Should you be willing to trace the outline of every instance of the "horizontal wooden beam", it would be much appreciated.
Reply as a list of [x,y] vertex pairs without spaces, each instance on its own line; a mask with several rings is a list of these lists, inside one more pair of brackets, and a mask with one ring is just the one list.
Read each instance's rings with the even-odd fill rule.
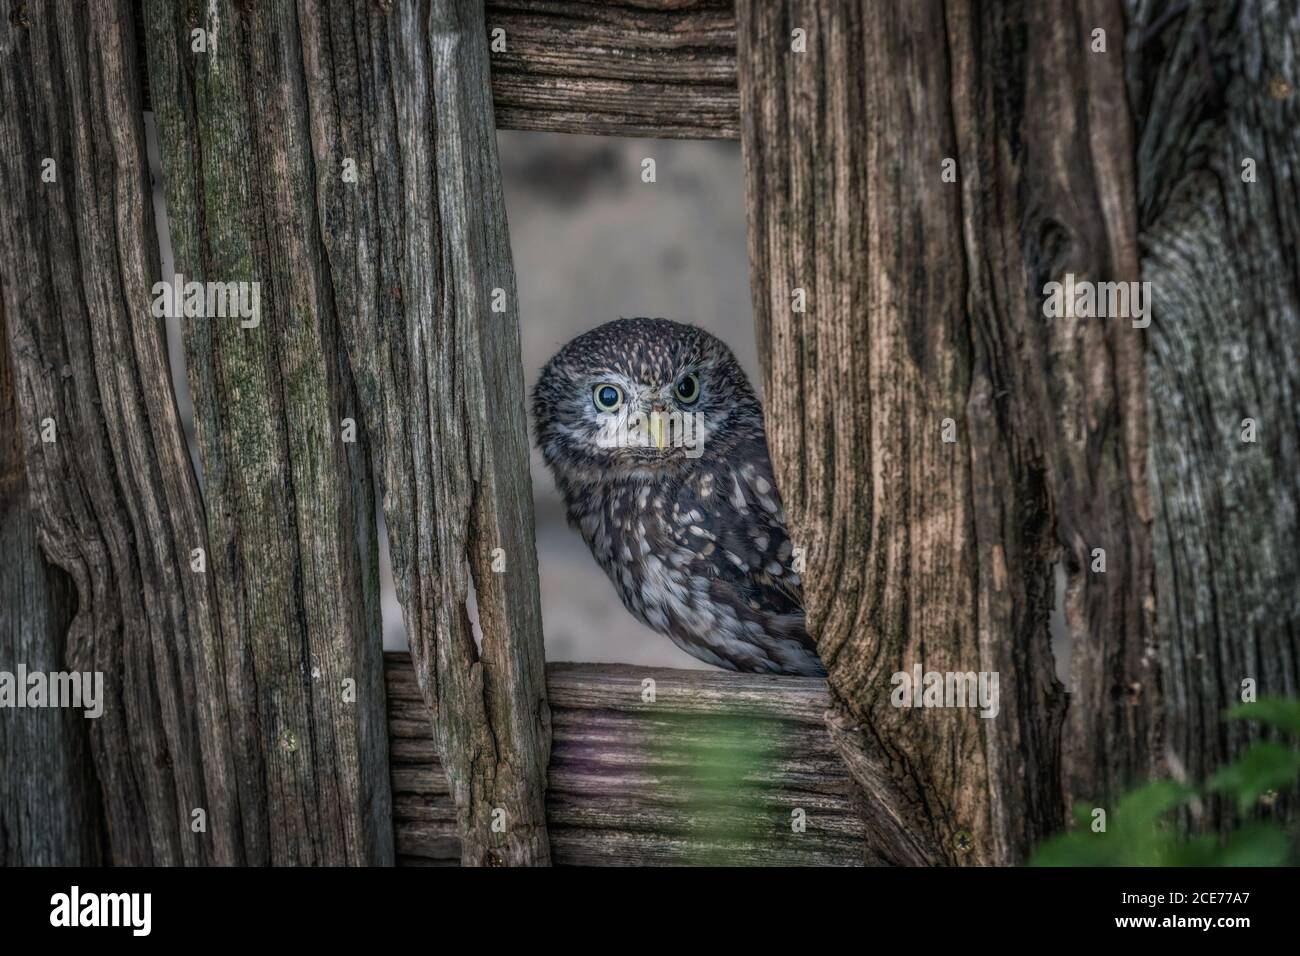
[[[864,836],[849,777],[828,736],[822,717],[828,703],[825,682],[815,679],[556,662],[547,666],[547,688],[554,729],[548,777],[547,820],[554,863],[567,864],[862,865]],[[401,865],[455,865],[460,857],[453,805],[407,654],[386,654],[390,752],[396,844]]]
[[545,0],[487,0],[487,30],[504,29],[504,49],[494,49],[490,61],[497,128],[673,138],[737,139],[739,135],[739,98],[736,76],[736,26],[733,0],[635,0],[552,2]]
[[[739,113],[736,53],[736,19],[732,0],[486,0],[486,30],[504,29],[504,48],[492,51],[490,65],[496,127],[504,129],[688,139],[739,139]],[[142,58],[139,79],[144,110],[153,111],[152,93]],[[136,30],[143,43],[143,14],[138,6]]]

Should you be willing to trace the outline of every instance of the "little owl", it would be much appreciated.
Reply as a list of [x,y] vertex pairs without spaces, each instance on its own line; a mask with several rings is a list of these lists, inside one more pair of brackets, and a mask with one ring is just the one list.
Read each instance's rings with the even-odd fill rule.
[[825,673],[805,626],[801,587],[769,458],[762,409],[742,369],[726,345],[702,329],[661,319],[637,318],[613,321],[572,339],[546,364],[532,397],[537,441],[565,502],[569,524],[579,531],[631,614],[691,655],[710,664],[737,671],[821,676]]

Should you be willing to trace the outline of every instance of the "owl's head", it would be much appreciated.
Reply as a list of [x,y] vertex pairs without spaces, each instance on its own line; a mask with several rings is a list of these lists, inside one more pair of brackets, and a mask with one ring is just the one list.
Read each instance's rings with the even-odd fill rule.
[[723,454],[742,438],[762,433],[762,411],[750,384],[729,348],[714,336],[696,327],[663,319],[635,318],[615,320],[578,336],[563,347],[544,368],[532,396],[537,442],[547,463],[559,478],[584,483],[651,474],[685,466],[695,459]]

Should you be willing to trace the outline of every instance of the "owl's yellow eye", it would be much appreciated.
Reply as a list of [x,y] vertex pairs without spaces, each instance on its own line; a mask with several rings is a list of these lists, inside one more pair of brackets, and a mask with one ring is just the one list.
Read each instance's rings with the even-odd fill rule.
[[614,412],[621,406],[623,399],[623,392],[618,386],[606,383],[596,385],[593,391],[593,399],[598,409],[604,412]]
[[675,389],[677,399],[684,404],[692,404],[699,398],[700,390],[698,378],[693,374],[686,374],[677,383]]

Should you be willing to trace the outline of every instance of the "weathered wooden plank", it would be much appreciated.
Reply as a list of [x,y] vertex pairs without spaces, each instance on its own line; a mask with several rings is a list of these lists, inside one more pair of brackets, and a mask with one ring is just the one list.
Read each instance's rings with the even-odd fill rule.
[[[1124,87],[1124,18],[1119,0],[1083,0],[1076,13],[1058,5],[1026,3],[989,9],[980,4],[948,4],[948,24],[967,38],[954,48],[953,82],[972,346],[987,372],[973,393],[985,415],[970,414],[977,539],[997,541],[1007,514],[1039,534],[1006,544],[1008,578],[1023,581],[1024,597],[1037,608],[1028,625],[1042,630],[1042,610],[1053,606],[1054,568],[1065,582],[1056,611],[1069,666],[1069,705],[1059,745],[1050,720],[1041,720],[1003,737],[1002,746],[1029,747],[1025,770],[1044,783],[1061,779],[1067,808],[1076,800],[1105,801],[1160,772],[1163,757],[1158,656],[1154,653],[1154,606],[1147,465],[1146,330],[1133,298],[1127,315],[1045,318],[1045,288],[1072,275],[1082,282],[1135,283],[1139,279],[1132,133]],[[1013,620],[1013,588],[1003,588],[997,578],[999,546],[984,552],[979,567],[995,570],[980,613],[987,620]],[[1054,682],[1051,656],[1035,635],[1014,653],[1031,655],[1018,680]],[[1020,813],[1010,806],[997,826],[1015,829]],[[1107,37],[1105,50],[1093,50],[1098,29]],[[1019,31],[1034,39],[1026,45],[1007,39]],[[1037,817],[1036,826],[1054,828],[1057,822]],[[1061,62],[1077,62],[1078,70],[1061,71]],[[984,639],[1000,640],[996,625]]]
[[[204,475],[209,540],[206,577],[215,580],[227,639],[227,692],[235,717],[243,842],[248,862],[259,864],[385,864],[393,860],[378,598],[377,542],[367,434],[357,403],[319,227],[309,92],[318,79],[305,62],[310,20],[291,0],[252,5],[223,0],[193,8],[149,0],[145,15],[153,108],[157,117],[176,270],[190,280],[256,284],[260,308],[256,318],[183,318],[188,373]],[[194,29],[205,30],[204,50],[192,48]],[[346,420],[357,420],[356,441],[346,438]]]
[[[6,709],[0,717],[0,866],[96,865],[100,863],[103,823],[89,742],[89,723],[80,711],[58,708]],[[30,507],[24,449],[27,444],[15,395],[3,302],[0,298],[0,557],[0,671],[15,675],[20,664],[30,672],[63,672],[65,638],[76,609],[76,596],[71,580],[61,569],[48,565],[38,547],[36,518]]]
[[[467,864],[543,864],[549,861],[543,800],[549,733],[516,291],[497,158],[482,2],[459,0],[378,5],[338,0],[298,4],[317,211],[309,231],[320,236],[329,274],[328,296],[335,305],[382,487],[396,587],[404,612],[426,722],[432,723],[460,814],[461,858]],[[477,648],[468,608],[474,599],[483,642]],[[355,183],[343,175],[348,160],[355,163]]]
[[504,29],[504,49],[492,51],[491,64],[496,123],[499,128],[675,138],[738,138],[739,98],[736,85],[735,20],[732,0],[625,0],[618,2],[519,0],[490,0],[487,5],[487,30]]
[[[821,716],[829,701],[823,680],[606,665],[558,663],[546,666],[553,731],[546,808],[553,860],[561,864],[678,864],[714,862],[741,865],[860,865],[864,858],[863,825],[849,775],[828,736]],[[448,787],[427,727],[404,716],[414,701],[395,692],[389,697],[394,816],[399,859],[442,860],[459,853]],[[410,686],[413,670],[405,654],[387,654],[386,671],[389,688]],[[802,811],[807,830],[792,829],[795,811]],[[654,681],[654,701],[643,699],[646,678]]]
[[861,837],[863,827],[852,811],[851,801],[845,795],[824,795],[782,788],[772,791],[729,786],[724,789],[675,789],[689,782],[686,773],[672,780],[650,775],[615,777],[573,774],[567,778],[568,787],[556,787],[548,798],[548,818],[551,826],[625,827],[632,823],[651,832],[690,834],[715,825],[723,817],[727,831],[757,837],[790,832],[791,812],[801,807],[824,833],[838,833],[852,839]]
[[[1033,39],[1022,63],[1028,97],[1017,131],[980,135],[981,157],[1002,156],[1005,136],[1020,135],[1024,153],[1000,165],[998,181],[1019,200],[1019,246],[1014,256],[999,256],[993,243],[1009,243],[1011,228],[987,229],[981,254],[1000,288],[993,302],[1015,301],[1017,320],[996,349],[1019,343],[1009,387],[1025,396],[1023,416],[1042,455],[1053,518],[1054,558],[1065,585],[1057,613],[1068,645],[1069,705],[1064,731],[1061,774],[1067,808],[1077,801],[1110,801],[1138,782],[1164,772],[1159,659],[1155,651],[1151,504],[1147,472],[1148,410],[1144,357],[1149,333],[1140,317],[1046,320],[1042,312],[1044,286],[1069,274],[1092,282],[1139,281],[1136,194],[1131,118],[1124,88],[1124,15],[1119,0],[1084,0],[1075,16],[1050,5],[1027,4],[1025,24]],[[1007,82],[992,68],[983,71],[982,115],[1007,98]],[[968,221],[993,220],[1001,188],[968,211]],[[1107,37],[1106,52],[1092,52],[1096,29]],[[1012,291],[1019,276],[1030,294],[1022,301]],[[1077,61],[1077,72],[1061,72],[1059,63]],[[1105,553],[1104,571],[1095,570],[1098,549]]]
[[704,840],[688,836],[617,830],[560,829],[552,836],[556,862],[565,865],[620,866],[728,865],[737,866],[845,866],[861,864],[861,844],[805,838],[808,834],[786,836],[780,840],[750,841],[731,839]]
[[[1078,681],[1081,780],[1106,783],[1143,773],[1160,754],[1152,714],[1158,687],[1150,646],[1150,563],[1146,535],[1141,334],[1126,319],[1048,323],[1041,312],[1043,284],[1069,270],[1094,279],[1136,279],[1132,176],[1123,118],[1121,17],[1111,0],[1079,17],[1062,5],[945,0],[883,5],[742,1],[738,6],[738,48],[755,314],[764,373],[768,439],[795,541],[807,548],[805,603],[838,710],[833,732],[870,796],[870,840],[892,862],[1013,863],[1063,822],[1061,730],[1066,700],[1055,675],[1048,631],[1056,561],[1064,559],[1068,577],[1065,623],[1074,640]],[[923,663],[926,671],[997,674],[1001,700],[997,717],[983,720],[970,709],[909,710],[891,706],[892,675]],[[1094,24],[1112,31],[1110,57],[1087,51]],[[1091,548],[1108,549],[1109,574],[1090,574]],[[1134,682],[1143,688],[1140,707],[1113,695]],[[794,29],[806,32],[807,52],[791,51]]]
[[434,801],[427,800],[423,794],[412,792],[400,794],[394,798],[394,819],[421,822],[446,824],[451,828],[449,832],[455,833],[456,810],[454,802],[449,799]]
[[421,860],[436,861],[444,865],[455,865],[461,860],[461,842],[453,821],[443,824],[406,821],[395,821],[394,828],[395,844],[400,861],[407,857],[414,857]]
[[395,762],[390,770],[393,793],[414,794],[433,794],[450,796],[451,790],[447,776],[440,765],[436,763],[416,766],[404,766]]
[[[799,682],[773,675],[635,667],[627,665],[581,664],[550,664],[547,669],[547,687],[563,698],[566,707],[637,713],[664,713],[688,715],[722,714],[740,716],[773,717],[820,725],[826,705],[825,686],[819,682]],[[654,702],[643,699],[646,680],[654,681]]]
[[[1260,734],[1249,721],[1223,722],[1221,711],[1242,701],[1243,681],[1252,678],[1260,695],[1300,696],[1300,333],[1300,49],[1300,2],[1183,5],[1131,0],[1130,91],[1138,122],[1137,156],[1144,278],[1150,281],[1155,308],[1147,364],[1150,391],[1156,590],[1169,748],[1174,770],[1200,781],[1240,755]],[[1230,802],[1212,797],[1197,808],[1196,826],[1215,829],[1231,824],[1237,812]],[[1284,795],[1265,812],[1294,819],[1296,801]],[[1256,422],[1256,442],[1243,441],[1245,418]]]
[[[203,511],[173,397],[161,324],[149,316],[150,288],[158,267],[129,2],[21,4],[0,20],[0,283],[33,512],[42,551],[73,578],[78,612],[68,631],[60,669],[103,673],[106,702],[102,718],[86,721],[107,824],[109,860],[116,864],[231,864],[243,861],[238,831],[240,813],[223,671],[225,642],[210,579],[189,570],[191,549],[207,546]],[[206,811],[207,832],[191,829],[195,809]],[[52,420],[57,441],[42,441],[44,421]]]
[[[487,30],[503,29],[505,48],[493,51],[491,58],[495,124],[498,128],[666,138],[737,139],[739,134],[739,96],[736,84],[734,0],[570,0],[488,0]],[[142,76],[146,109],[152,109],[148,74]]]

